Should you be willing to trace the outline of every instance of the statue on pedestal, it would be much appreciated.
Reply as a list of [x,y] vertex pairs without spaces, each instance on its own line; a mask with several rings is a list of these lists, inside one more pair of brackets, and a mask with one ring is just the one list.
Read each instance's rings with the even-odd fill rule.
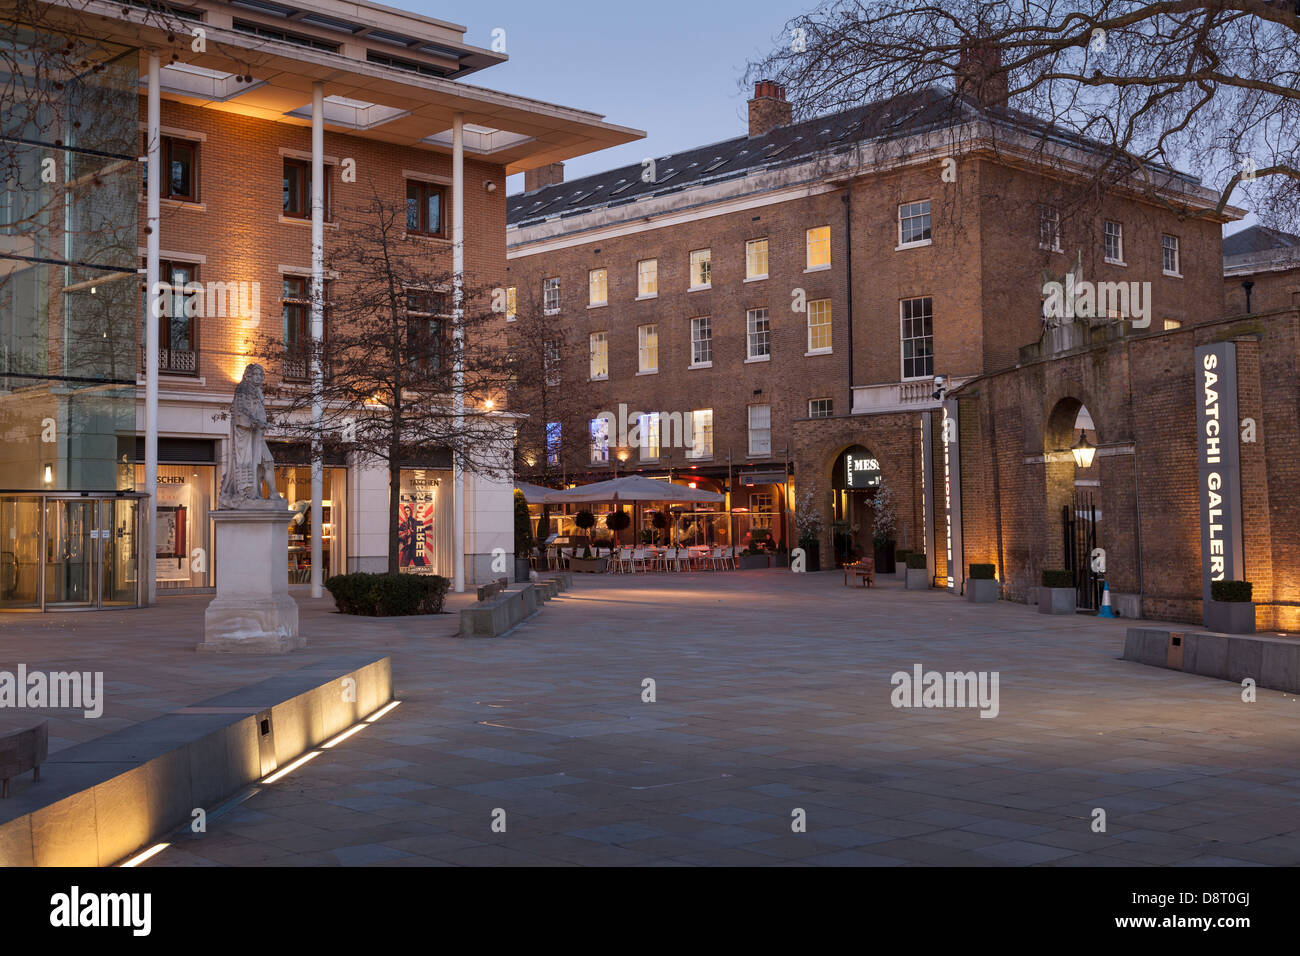
[[[250,364],[244,371],[241,381],[236,388],[230,411],[230,430],[226,466],[218,498],[218,507],[222,509],[268,509],[287,510],[287,502],[275,489],[274,460],[265,439],[268,422],[263,393],[266,371],[258,364]],[[266,496],[262,494],[266,484]]]

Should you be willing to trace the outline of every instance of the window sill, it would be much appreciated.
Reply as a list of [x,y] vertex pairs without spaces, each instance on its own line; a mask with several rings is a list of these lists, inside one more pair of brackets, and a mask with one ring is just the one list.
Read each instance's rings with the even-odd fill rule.
[[657,375],[659,370],[657,369],[638,371],[636,374],[639,376]]
[[771,451],[765,452],[755,453],[751,452],[746,455],[747,460],[756,460],[771,459]]
[[[180,384],[202,386],[206,386],[206,377],[202,376],[183,373],[160,371],[158,378],[160,384]],[[137,375],[137,386],[143,387],[147,384],[144,375]]]
[[746,358],[744,364],[758,363],[769,362],[771,358],[770,354],[766,355]]
[[804,274],[826,271],[830,270],[832,266],[830,263],[822,265],[806,267],[803,271]]
[[688,365],[688,370],[697,369],[704,369],[711,368],[713,363],[711,362],[695,363]]
[[607,307],[608,301],[605,302],[591,303],[586,307],[588,310]]
[[[305,226],[310,227],[313,220],[309,217],[303,218],[288,216],[281,214],[278,221],[282,224]],[[336,221],[327,220],[323,223],[325,227],[333,229],[338,229],[340,224]]]
[[160,205],[182,209],[186,209],[198,212],[206,212],[206,203],[190,200],[183,200],[170,198],[160,197]]
[[925,240],[915,241],[907,243],[901,243],[895,246],[895,251],[899,251],[930,246],[934,243],[932,239]]
[[1038,247],[1040,251],[1046,251],[1059,254],[1064,252],[1060,246],[1052,247],[1040,243]]
[[449,238],[442,236],[408,232],[404,232],[401,237],[403,240],[414,241],[419,241],[448,246],[453,245],[453,241]]
[[652,294],[639,295],[635,297],[634,301],[645,301],[654,299],[658,298],[657,293],[650,293]]
[[607,374],[602,376],[589,376],[588,382],[608,381],[609,377]]
[[1125,261],[1118,259],[1105,258],[1103,263],[1125,268],[1129,265]]
[[695,286],[690,286],[687,291],[690,292],[707,291],[712,289],[711,283],[703,285]]
[[824,348],[820,349],[809,350],[804,353],[805,357],[821,355],[833,354],[833,348]]
[[560,309],[548,309],[544,311],[544,316],[552,316],[559,315],[562,310]]
[[1178,279],[1182,279],[1185,277],[1179,272],[1173,272],[1165,270],[1162,270],[1162,275],[1166,277],[1174,278]]
[[713,458],[712,452],[708,455],[695,457],[696,456],[686,456],[686,461],[694,463],[702,463],[711,462]]
[[768,273],[744,278],[743,282],[748,283],[762,281],[766,281],[769,277]]

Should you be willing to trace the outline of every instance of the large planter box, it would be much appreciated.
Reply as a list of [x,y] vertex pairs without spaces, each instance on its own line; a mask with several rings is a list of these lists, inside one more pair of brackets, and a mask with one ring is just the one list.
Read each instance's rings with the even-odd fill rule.
[[770,567],[770,560],[769,556],[764,554],[754,555],[738,555],[738,569],[757,569],[761,568],[765,569]]
[[1211,600],[1204,605],[1204,619],[1206,628],[1213,632],[1231,634],[1254,634],[1256,629],[1255,616],[1255,605],[1250,602],[1226,602]]
[[999,582],[994,579],[968,579],[966,583],[966,600],[975,603],[996,603],[999,598]]
[[818,542],[814,542],[809,545],[801,545],[805,552],[805,571],[810,572],[816,572],[820,571],[820,548]]
[[901,581],[906,581],[908,570],[905,563],[897,562],[896,560],[896,566],[895,577]]
[[910,569],[906,569],[905,587],[910,590],[915,589],[929,589],[931,586],[931,578],[928,569]]
[[1053,588],[1038,586],[1038,611],[1043,614],[1070,615],[1076,613],[1076,590],[1072,588]]
[[526,583],[530,581],[530,572],[529,559],[525,556],[516,556],[514,563],[514,579],[516,583]]
[[609,560],[605,558],[569,558],[569,565],[568,569],[575,572],[596,573],[601,573],[605,572]]

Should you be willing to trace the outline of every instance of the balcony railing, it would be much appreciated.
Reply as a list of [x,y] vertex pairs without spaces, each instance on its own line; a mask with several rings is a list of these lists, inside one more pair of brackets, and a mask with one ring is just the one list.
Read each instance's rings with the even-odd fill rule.
[[175,349],[159,348],[159,373],[172,374],[193,375],[197,374],[197,351],[192,349]]
[[[876,414],[897,412],[933,410],[940,408],[940,402],[933,397],[935,387],[933,377],[918,380],[854,387],[852,414]],[[946,384],[948,390],[969,381],[969,377],[949,378]]]

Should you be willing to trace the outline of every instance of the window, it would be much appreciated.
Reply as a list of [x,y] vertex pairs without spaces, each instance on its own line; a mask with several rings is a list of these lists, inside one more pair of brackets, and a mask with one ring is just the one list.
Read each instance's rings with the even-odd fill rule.
[[713,420],[712,409],[699,409],[691,412],[691,446],[686,453],[686,458],[711,458],[713,453]]
[[657,460],[660,456],[661,451],[660,412],[641,414],[638,420],[640,444],[640,459],[645,460]]
[[293,380],[306,380],[308,376],[308,361],[311,339],[310,316],[311,307],[310,294],[310,279],[299,276],[284,276],[282,284],[282,329],[284,349],[283,378]]
[[552,277],[544,279],[543,286],[543,301],[545,314],[550,315],[559,313],[561,309],[560,288],[560,277]]
[[1176,319],[1166,318],[1163,321],[1163,330],[1168,331],[1177,329],[1182,327],[1182,322]]
[[811,301],[807,303],[808,325],[808,352],[813,353],[829,352],[832,346],[831,337],[831,301],[827,299]]
[[765,279],[768,275],[768,239],[749,240],[746,244],[746,279]]
[[1123,241],[1122,226],[1119,222],[1107,220],[1104,224],[1104,259],[1110,263],[1123,264]]
[[[198,177],[198,143],[173,137],[161,136],[160,141],[161,172],[159,194],[161,199],[194,202],[199,202]],[[147,196],[148,180],[147,162],[141,164],[141,193]],[[147,154],[147,142],[143,150]]]
[[[158,324],[159,370],[164,373],[197,374],[197,316],[202,315],[205,305],[202,287],[190,283],[197,283],[198,268],[194,264],[164,260],[159,261],[159,283],[161,287],[161,300]],[[152,299],[147,288],[143,297],[143,316],[147,322],[152,306]],[[142,342],[143,346],[146,326],[142,323]]]
[[557,340],[549,340],[544,342],[543,347],[545,384],[549,387],[554,387],[559,385],[561,381],[561,343]]
[[931,204],[929,199],[902,204],[898,208],[899,236],[899,246],[904,247],[913,245],[928,244],[931,240]]
[[602,331],[593,333],[589,337],[589,355],[590,359],[589,376],[590,380],[602,380],[608,378],[608,332]]
[[755,514],[770,515],[775,513],[775,497],[772,493],[751,492],[749,496],[749,507],[751,514]]
[[638,331],[638,371],[642,373],[658,372],[658,353],[657,324],[639,326]]
[[1039,248],[1060,253],[1061,249],[1061,241],[1059,212],[1054,206],[1039,206]]
[[560,459],[562,430],[560,422],[548,422],[545,429],[546,445],[546,455],[547,465],[558,466]]
[[591,446],[591,454],[590,459],[592,463],[607,463],[609,459],[609,435],[610,419],[604,415],[591,420],[590,424]]
[[822,226],[807,230],[806,237],[806,268],[810,270],[815,269],[829,267],[830,263],[830,226]]
[[447,298],[443,292],[416,290],[407,292],[408,339],[409,365],[421,375],[437,376],[445,367],[446,338]]
[[506,321],[514,321],[517,316],[517,287],[508,287],[506,290]]
[[691,318],[691,335],[692,349],[691,366],[706,366],[712,364],[712,341],[711,318],[707,316]]
[[747,359],[752,360],[760,360],[770,357],[770,325],[768,309],[751,309],[747,313]]
[[1162,263],[1164,275],[1180,276],[1179,238],[1175,236],[1166,234],[1162,236]]
[[406,181],[406,229],[408,234],[413,234],[437,237],[445,237],[446,190],[442,185],[420,181]]
[[762,403],[762,405],[750,405],[748,409],[749,416],[749,449],[748,453],[750,457],[770,455],[771,450],[771,429],[770,406]]
[[829,398],[822,398],[809,400],[808,411],[808,416],[811,418],[831,417],[833,413],[833,400]]
[[608,278],[606,269],[594,269],[589,271],[589,306],[602,306],[608,303]]
[[657,259],[640,260],[637,265],[638,287],[637,292],[638,298],[657,296]]
[[900,304],[902,359],[902,376],[905,380],[933,376],[932,298],[927,297],[902,300]]
[[[285,158],[283,164],[283,215],[288,218],[308,219],[312,216],[311,206],[312,200],[311,163],[303,160]],[[330,209],[329,171],[326,167],[325,182],[323,196],[325,218],[329,219]]]
[[711,249],[695,250],[690,253],[690,289],[708,288],[711,284]]

